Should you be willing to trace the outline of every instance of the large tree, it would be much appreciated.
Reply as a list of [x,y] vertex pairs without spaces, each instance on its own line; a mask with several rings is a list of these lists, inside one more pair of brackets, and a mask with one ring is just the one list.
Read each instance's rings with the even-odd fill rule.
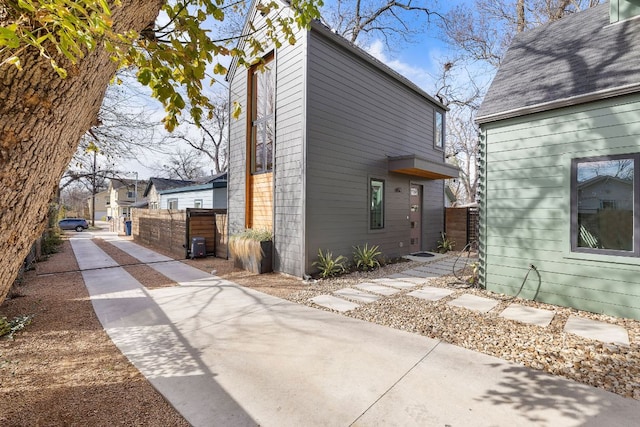
[[[206,27],[224,19],[225,8],[231,7],[222,1],[202,0],[179,1],[143,0],[47,0],[3,0],[0,4],[0,211],[0,302],[4,299],[32,243],[43,230],[49,201],[83,134],[97,123],[98,112],[107,87],[119,66],[136,66],[138,80],[151,88],[154,97],[162,102],[167,113],[165,124],[170,130],[176,126],[187,97],[191,106],[190,114],[197,121],[206,116],[211,105],[202,91],[203,81],[213,66],[213,73],[224,74],[227,70],[215,60],[217,55],[235,55],[242,66],[261,49],[260,44],[251,40],[246,44],[250,52],[234,49],[220,40],[214,40]],[[281,31],[265,32],[272,35],[275,44],[290,40],[295,24],[305,26],[317,15],[317,0],[291,0],[293,19],[282,13],[269,23]],[[162,9],[165,18],[160,26],[154,23]],[[266,13],[278,5],[271,3],[261,6]]]

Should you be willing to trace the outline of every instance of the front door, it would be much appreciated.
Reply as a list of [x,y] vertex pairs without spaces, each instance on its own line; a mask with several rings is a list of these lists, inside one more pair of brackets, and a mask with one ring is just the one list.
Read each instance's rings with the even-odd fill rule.
[[409,216],[410,222],[410,249],[411,253],[417,252],[421,250],[422,220],[422,214],[421,210],[422,206],[422,185],[411,184],[410,191],[410,212]]

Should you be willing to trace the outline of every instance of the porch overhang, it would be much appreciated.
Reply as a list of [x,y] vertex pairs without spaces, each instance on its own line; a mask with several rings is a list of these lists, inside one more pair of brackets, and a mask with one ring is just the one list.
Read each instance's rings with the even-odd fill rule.
[[414,155],[408,155],[410,156],[388,157],[388,168],[389,172],[397,173],[423,178],[435,180],[457,178],[459,175],[459,168],[445,163],[441,163],[430,160],[424,159]]

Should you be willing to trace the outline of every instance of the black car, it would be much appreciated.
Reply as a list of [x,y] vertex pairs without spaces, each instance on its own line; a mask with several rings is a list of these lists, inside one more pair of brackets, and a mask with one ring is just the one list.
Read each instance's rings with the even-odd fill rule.
[[80,232],[90,227],[85,219],[77,218],[66,218],[61,220],[60,220],[58,224],[61,230],[74,230]]

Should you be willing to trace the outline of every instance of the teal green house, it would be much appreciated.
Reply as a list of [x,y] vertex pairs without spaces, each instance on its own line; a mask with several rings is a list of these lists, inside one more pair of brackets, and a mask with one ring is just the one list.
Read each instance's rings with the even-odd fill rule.
[[483,286],[493,291],[598,313],[640,320],[640,0],[616,0],[575,14],[518,35],[513,41],[477,115],[481,139],[480,188],[480,279]]

